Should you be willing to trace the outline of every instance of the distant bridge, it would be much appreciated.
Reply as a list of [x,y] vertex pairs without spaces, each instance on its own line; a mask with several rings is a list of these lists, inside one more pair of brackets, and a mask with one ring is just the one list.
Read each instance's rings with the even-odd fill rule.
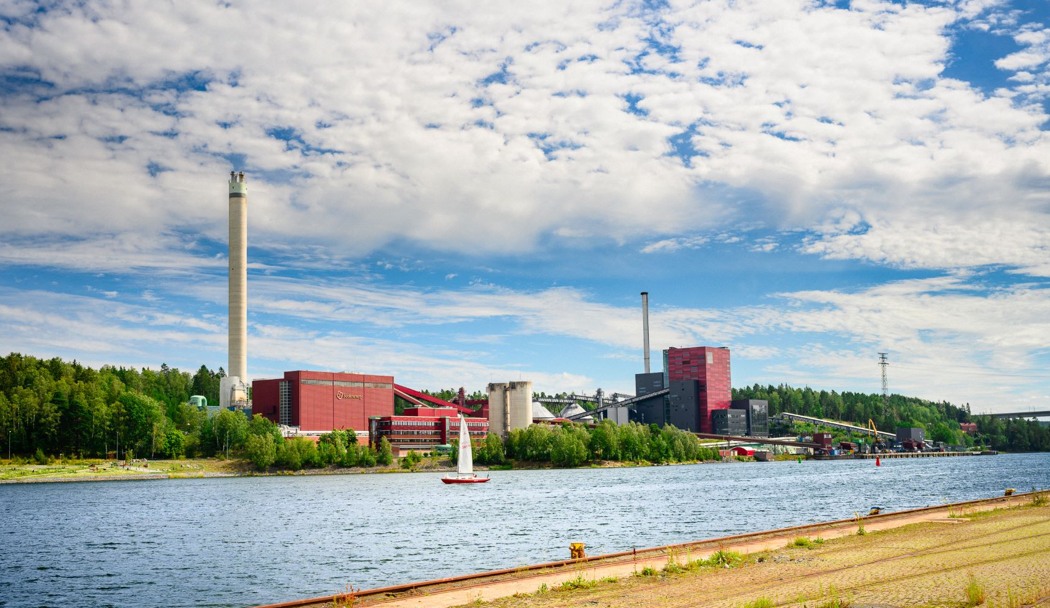
[[1021,412],[999,413],[975,414],[981,416],[986,416],[994,418],[1027,418],[1050,417],[1050,410],[1044,410],[1042,411],[1029,411]]
[[694,433],[699,439],[713,439],[726,442],[753,444],[776,445],[802,447],[813,449],[817,449],[823,446],[817,443],[797,441],[789,439],[782,439],[742,436],[733,436],[702,433]]
[[[782,412],[779,416],[785,419],[809,423],[835,429],[867,434],[873,434],[872,429],[835,421],[828,420],[786,412]],[[896,434],[882,431],[877,431],[878,436],[896,440]]]

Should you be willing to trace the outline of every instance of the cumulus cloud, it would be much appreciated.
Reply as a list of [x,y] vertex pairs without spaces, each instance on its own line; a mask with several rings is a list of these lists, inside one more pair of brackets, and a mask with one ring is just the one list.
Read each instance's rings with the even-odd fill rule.
[[[631,3],[528,6],[481,13],[466,5],[312,3],[291,13],[278,3],[176,6],[141,3],[58,4],[46,11],[14,3],[0,41],[0,70],[23,85],[4,94],[0,149],[11,162],[0,175],[9,200],[5,235],[74,235],[90,240],[134,231],[148,235],[190,230],[219,241],[222,236],[221,176],[231,166],[249,171],[253,232],[276,249],[304,238],[351,258],[400,242],[470,252],[526,252],[548,237],[575,241],[595,235],[650,242],[643,252],[688,245],[682,234],[746,221],[778,229],[809,228],[846,209],[883,226],[908,209],[920,220],[939,210],[936,224],[950,239],[965,236],[966,220],[951,209],[991,214],[1019,199],[1037,197],[1050,171],[1044,111],[940,77],[949,53],[951,28],[1006,12],[994,3],[963,3],[956,7],[862,1],[845,10],[801,0],[775,3],[710,1],[653,8]],[[1015,36],[1025,49],[997,60],[1000,68],[1030,73],[1046,63],[1046,31],[1018,26]],[[822,245],[835,255],[869,255],[867,247],[837,244],[854,238],[835,233]],[[1012,215],[1009,226],[1022,233],[1046,214],[1045,201],[1027,215]],[[953,265],[920,248],[900,254],[920,265]],[[1013,248],[990,246],[985,256],[1003,264],[1020,263]],[[485,239],[448,238],[468,225]],[[716,196],[708,184],[746,196]]]

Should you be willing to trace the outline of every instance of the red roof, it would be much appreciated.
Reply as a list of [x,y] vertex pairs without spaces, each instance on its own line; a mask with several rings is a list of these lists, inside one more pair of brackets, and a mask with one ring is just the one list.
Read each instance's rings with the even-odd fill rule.
[[452,408],[464,414],[473,414],[473,410],[409,388],[398,384],[394,384],[394,391],[396,395],[418,405],[422,405],[419,401],[424,401],[431,404],[447,408]]

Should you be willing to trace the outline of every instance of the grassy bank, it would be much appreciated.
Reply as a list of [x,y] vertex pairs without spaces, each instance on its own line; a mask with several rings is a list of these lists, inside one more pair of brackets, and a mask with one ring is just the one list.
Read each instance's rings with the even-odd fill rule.
[[818,537],[799,537],[787,540],[780,549],[751,553],[722,550],[723,560],[705,556],[673,555],[665,566],[641,568],[618,576],[595,577],[583,574],[555,585],[545,585],[489,602],[476,601],[464,605],[498,608],[564,608],[589,605],[607,608],[648,607],[665,608],[712,606],[731,608],[799,607],[824,608],[913,606],[948,607],[985,606],[989,608],[1050,605],[1050,507],[1045,493],[1018,507],[982,512],[954,512],[933,521],[825,540]]
[[47,464],[13,463],[9,461],[0,461],[0,482],[16,482],[85,481],[111,479],[125,479],[165,477],[195,477],[240,475],[249,472],[244,462],[236,460],[201,459],[163,460],[140,460],[128,462],[94,459],[73,459],[69,460],[54,460]]

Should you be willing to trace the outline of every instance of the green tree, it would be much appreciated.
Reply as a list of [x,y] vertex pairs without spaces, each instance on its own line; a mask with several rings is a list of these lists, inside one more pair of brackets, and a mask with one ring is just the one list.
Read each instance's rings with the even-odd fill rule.
[[392,447],[386,437],[381,437],[378,452],[376,458],[376,463],[383,466],[388,466],[393,463],[393,456]]
[[271,434],[249,434],[246,440],[245,451],[248,458],[258,470],[264,471],[276,462],[278,451],[278,446]]
[[163,443],[163,452],[166,458],[176,459],[184,457],[186,448],[186,437],[184,433],[175,427],[171,427],[165,432]]
[[149,454],[153,445],[154,433],[154,426],[165,417],[160,403],[154,399],[140,393],[132,392],[126,392],[119,398],[117,411],[119,440],[124,451],[131,450],[141,454]]
[[589,454],[585,438],[586,430],[582,434],[577,432],[574,425],[565,425],[554,430],[550,444],[550,460],[555,466],[564,467],[577,467],[586,462]]
[[212,425],[212,430],[216,444],[216,451],[224,453],[228,459],[231,451],[235,451],[242,447],[247,436],[248,423],[246,416],[242,413],[229,410],[223,410],[211,419]]

